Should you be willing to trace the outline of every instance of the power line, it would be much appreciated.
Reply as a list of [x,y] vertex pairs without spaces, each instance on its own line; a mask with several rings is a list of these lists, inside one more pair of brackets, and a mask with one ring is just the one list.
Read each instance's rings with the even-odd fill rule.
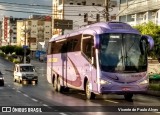
[[[25,11],[13,10],[0,9],[0,10],[5,11],[17,12],[26,13],[30,13],[41,14],[45,15],[47,14],[46,13],[35,12]],[[55,15],[62,15],[60,14],[48,14],[46,15],[52,15],[50,16]],[[80,16],[78,15],[64,15],[67,16]],[[82,14],[81,16],[83,16]]]
[[126,10],[127,10],[129,6],[136,4],[143,3],[141,2],[146,2],[146,0],[139,2],[137,2],[135,3],[136,0],[135,0],[130,4],[126,5],[127,7],[123,9],[123,10],[116,15],[116,18],[118,16]]
[[[6,4],[17,5],[28,6],[32,6],[32,7],[34,6],[38,7],[36,6],[41,7],[51,7],[53,6],[45,5],[33,4],[29,5],[31,4],[21,4],[17,3],[5,2],[0,2],[0,4]],[[69,5],[64,5],[64,7],[79,7],[92,6],[102,7],[104,6],[94,5],[71,5],[67,4]]]

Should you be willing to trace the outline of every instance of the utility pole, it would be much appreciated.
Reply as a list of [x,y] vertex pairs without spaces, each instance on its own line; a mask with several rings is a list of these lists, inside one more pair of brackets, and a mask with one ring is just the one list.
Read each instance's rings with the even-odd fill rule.
[[[64,21],[64,0],[62,0],[63,10],[62,18]],[[64,35],[64,29],[62,29],[62,35]]]
[[106,15],[105,19],[106,17],[106,22],[109,21],[109,4],[110,0],[105,0],[105,9],[106,14],[105,17]]
[[24,48],[23,46],[24,50],[24,57],[23,62],[26,63],[26,20],[24,21],[25,27],[25,31],[24,29],[25,35],[24,44]]

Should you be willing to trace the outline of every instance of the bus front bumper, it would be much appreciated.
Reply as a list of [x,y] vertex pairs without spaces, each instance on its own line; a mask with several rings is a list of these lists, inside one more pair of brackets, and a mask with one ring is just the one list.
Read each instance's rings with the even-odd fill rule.
[[116,85],[108,87],[106,86],[100,86],[100,93],[103,94],[113,93],[114,94],[123,94],[127,93],[138,94],[146,93],[148,89],[148,84],[144,85],[117,85],[116,87]]

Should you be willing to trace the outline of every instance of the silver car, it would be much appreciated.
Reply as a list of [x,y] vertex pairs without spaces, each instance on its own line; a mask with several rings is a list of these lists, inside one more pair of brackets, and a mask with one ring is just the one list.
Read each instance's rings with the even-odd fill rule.
[[31,82],[35,82],[37,85],[38,81],[38,75],[36,71],[34,66],[31,64],[26,64],[28,63],[24,64],[15,64],[13,76],[14,77],[14,81],[17,82],[24,84],[24,82],[28,82],[27,83]]

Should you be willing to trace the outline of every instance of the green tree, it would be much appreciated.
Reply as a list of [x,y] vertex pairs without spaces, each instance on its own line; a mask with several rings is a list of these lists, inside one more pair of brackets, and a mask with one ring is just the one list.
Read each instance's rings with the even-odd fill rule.
[[14,49],[16,55],[18,55],[22,56],[23,54],[23,48],[20,46],[16,46]]
[[1,52],[5,52],[5,47],[7,46],[4,46],[0,47],[0,49],[3,51]]
[[152,22],[150,21],[151,22],[141,24],[134,27],[137,29],[143,34],[149,35],[153,37],[155,45],[154,46],[153,50],[148,53],[148,55],[152,57],[153,58],[155,58],[160,57],[160,26],[158,26]]

